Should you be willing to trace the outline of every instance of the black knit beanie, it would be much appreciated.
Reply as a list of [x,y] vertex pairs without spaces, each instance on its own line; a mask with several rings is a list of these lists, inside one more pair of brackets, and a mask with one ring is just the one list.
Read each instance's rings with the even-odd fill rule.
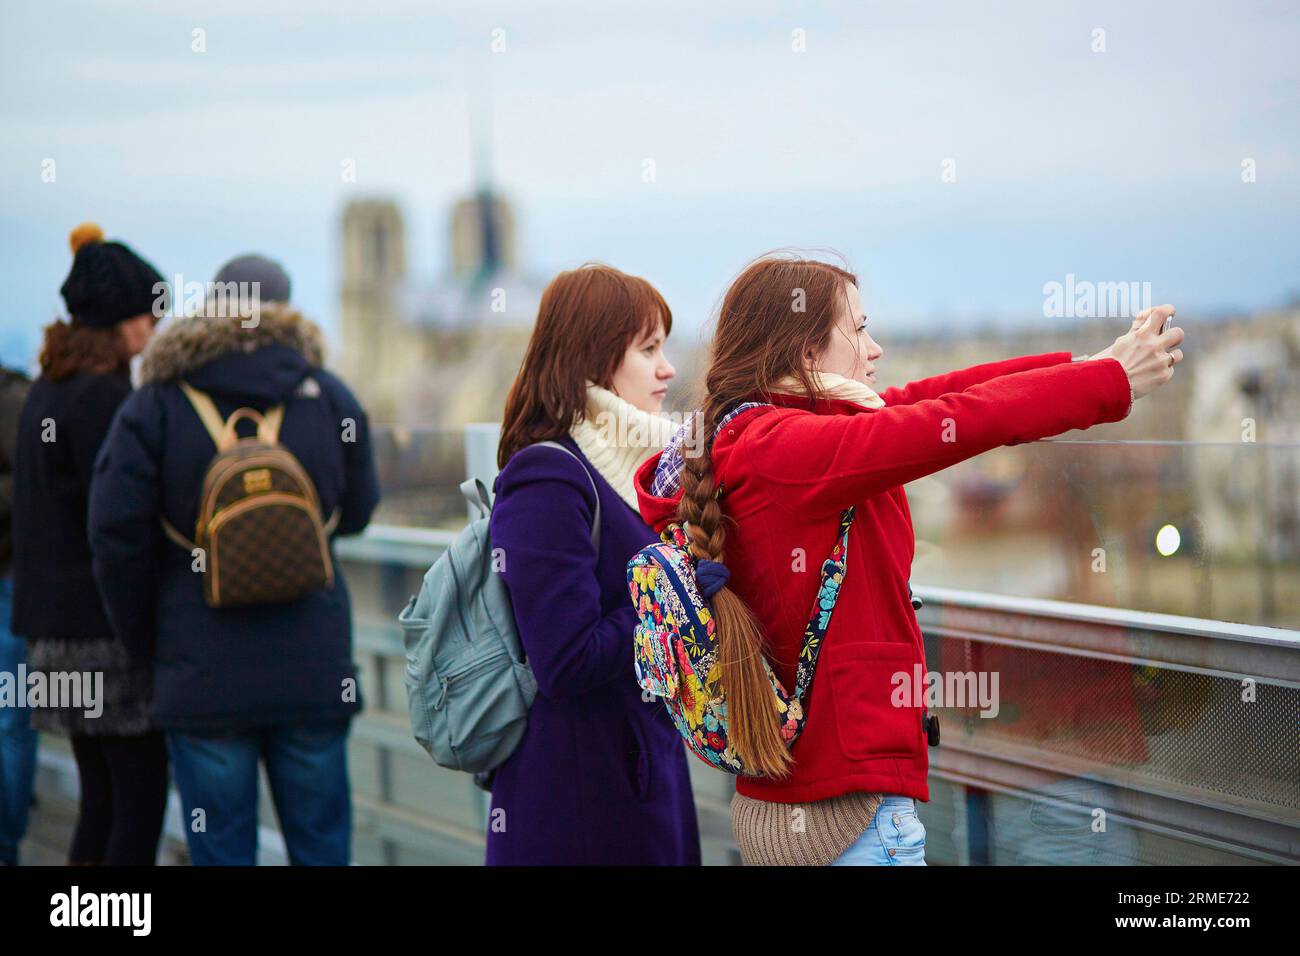
[[[121,242],[105,242],[102,229],[94,223],[83,223],[74,229],[68,238],[75,257],[71,269],[60,290],[73,324],[106,329],[125,319],[154,311],[161,318],[169,306],[169,291],[162,277],[152,265]],[[157,283],[163,283],[161,289],[154,290]]]

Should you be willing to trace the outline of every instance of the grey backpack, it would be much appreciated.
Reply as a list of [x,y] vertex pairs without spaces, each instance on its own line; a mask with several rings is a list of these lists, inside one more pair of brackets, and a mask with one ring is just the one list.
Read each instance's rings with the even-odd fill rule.
[[[506,586],[492,564],[489,524],[492,502],[482,481],[470,478],[459,488],[479,514],[426,573],[421,589],[398,616],[405,643],[405,681],[413,736],[440,766],[475,773],[478,786],[491,786],[489,773],[511,755],[524,735],[528,712],[538,684],[524,658]],[[593,478],[583,465],[597,498],[591,541],[599,551],[600,525],[599,493]],[[527,447],[552,446],[575,458],[579,457],[559,442],[548,441]]]

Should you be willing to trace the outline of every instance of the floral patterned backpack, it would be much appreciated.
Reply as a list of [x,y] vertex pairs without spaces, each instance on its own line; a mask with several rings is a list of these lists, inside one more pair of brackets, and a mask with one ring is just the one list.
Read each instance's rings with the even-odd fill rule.
[[[680,524],[669,524],[659,541],[640,550],[628,564],[628,585],[640,622],[635,629],[635,668],[640,687],[662,698],[675,724],[691,751],[716,769],[732,774],[753,776],[729,745],[725,694],[720,685],[717,639],[708,601],[727,580],[726,568],[712,561],[698,561],[690,554],[688,533]],[[848,535],[855,508],[844,509],[834,549],[822,565],[820,587],[805,630],[798,663],[794,693],[789,695],[769,666],[764,663],[773,688],[773,707],[782,717],[781,732],[787,746],[792,746],[805,725],[804,702],[845,573]]]

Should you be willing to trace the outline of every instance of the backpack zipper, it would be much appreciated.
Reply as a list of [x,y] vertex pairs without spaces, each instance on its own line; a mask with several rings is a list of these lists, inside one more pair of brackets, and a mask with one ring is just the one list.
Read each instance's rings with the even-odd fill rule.
[[257,464],[272,465],[299,484],[304,493],[302,497],[308,499],[317,510],[321,510],[319,499],[313,482],[299,462],[296,467],[279,455],[258,454],[240,458],[231,458],[221,464],[216,472],[208,475],[202,490],[196,530],[196,541],[213,522],[216,516],[211,515],[210,508],[215,505],[215,499],[228,473],[238,467]]
[[[665,557],[660,553],[656,547],[655,553],[661,560],[655,562],[675,584],[682,593],[687,593],[680,577],[673,568],[671,559]],[[671,659],[673,650],[671,639],[669,642],[670,662],[675,670],[679,672],[678,676],[681,681],[680,668],[675,659]],[[695,662],[691,660],[690,649],[683,640],[682,642],[688,662],[690,662],[693,672],[695,668]],[[696,593],[699,597],[704,607],[712,613],[711,609],[709,609],[708,603],[699,592],[698,583],[695,588]],[[687,622],[679,622],[678,632],[681,633],[681,625]],[[688,557],[688,560],[696,560],[692,557]]]
[[504,658],[514,661],[508,651],[503,650],[478,660],[467,667],[453,673],[446,674],[439,677],[439,684],[442,691],[438,702],[435,706],[435,710],[440,711],[445,705],[449,690],[451,685],[485,669],[490,665]]

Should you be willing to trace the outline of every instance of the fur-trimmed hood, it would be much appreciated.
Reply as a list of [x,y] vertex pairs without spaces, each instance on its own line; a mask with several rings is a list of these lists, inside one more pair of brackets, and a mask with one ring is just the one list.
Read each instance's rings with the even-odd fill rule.
[[230,353],[251,353],[269,345],[285,346],[301,354],[309,366],[320,368],[324,360],[324,340],[320,328],[288,304],[268,303],[261,306],[258,324],[250,328],[243,327],[244,319],[238,316],[214,317],[199,315],[175,319],[149,343],[141,357],[141,383],[168,382],[189,374]]

